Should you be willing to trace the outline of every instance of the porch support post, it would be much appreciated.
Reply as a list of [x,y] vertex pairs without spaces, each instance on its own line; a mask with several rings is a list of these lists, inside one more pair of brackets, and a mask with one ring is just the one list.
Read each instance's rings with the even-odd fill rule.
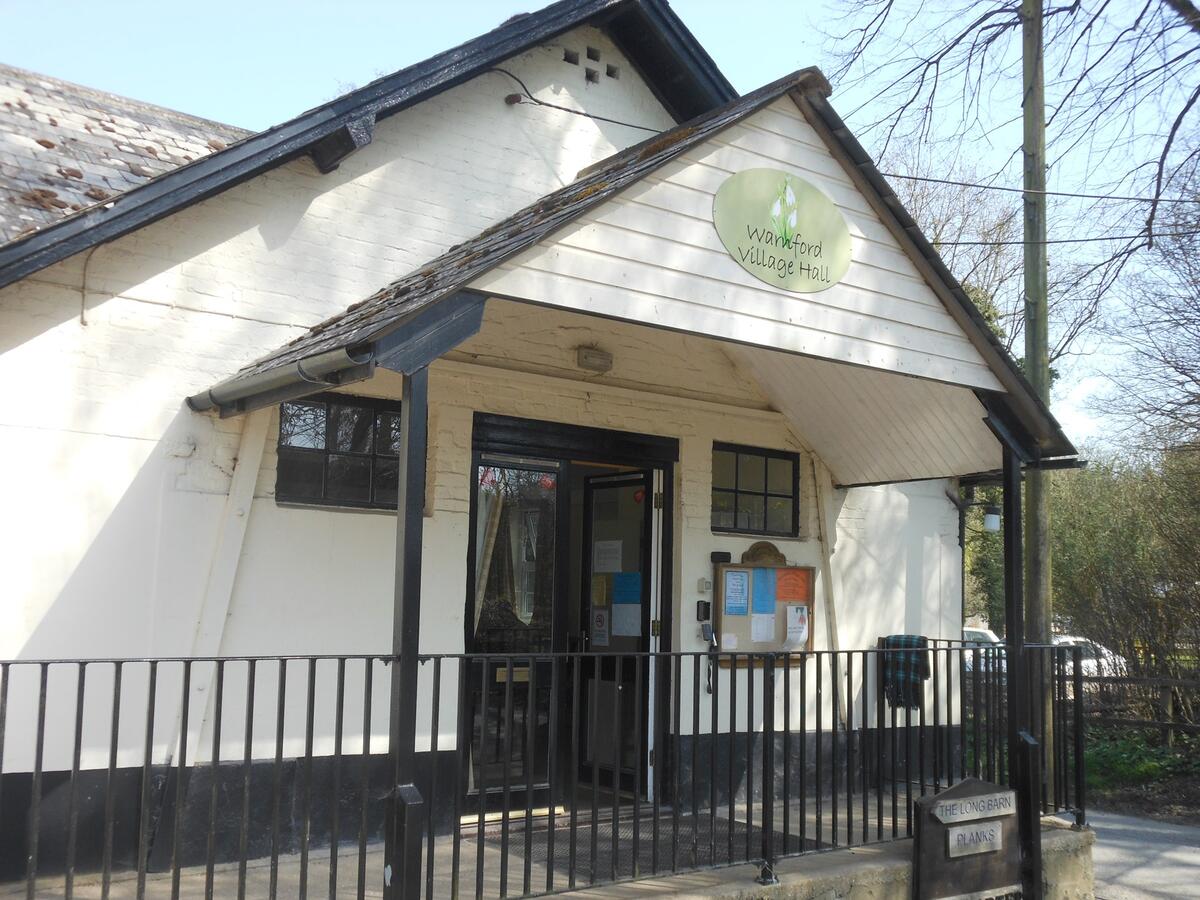
[[384,880],[386,900],[416,900],[420,894],[420,854],[425,804],[415,784],[415,737],[417,721],[418,669],[423,521],[428,435],[428,369],[423,367],[405,375],[402,389],[400,465],[399,473],[389,746],[393,775],[385,826]]
[[1028,698],[1026,686],[1024,600],[1024,553],[1022,527],[1022,483],[1021,460],[1009,445],[1003,446],[1003,529],[1007,659],[1005,669],[1009,784],[1017,795],[1019,838],[1021,849],[1024,896],[1041,898],[1039,789],[1037,772],[1028,765],[1029,749],[1023,743],[1033,740],[1028,734]]

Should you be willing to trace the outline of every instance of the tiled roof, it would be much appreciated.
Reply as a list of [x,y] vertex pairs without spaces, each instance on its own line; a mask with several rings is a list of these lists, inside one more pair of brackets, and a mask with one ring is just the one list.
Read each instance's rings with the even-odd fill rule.
[[251,132],[13,67],[0,64],[0,244],[56,222],[84,208],[107,201],[162,174],[244,138]]
[[334,349],[355,350],[389,333],[412,314],[460,289],[513,255],[532,245],[682,153],[792,90],[814,91],[826,97],[830,86],[818,69],[808,67],[736,99],[704,115],[626,149],[589,168],[573,183],[548,195],[392,283],[361,302],[311,328],[308,332],[239,372],[234,379],[263,372]]

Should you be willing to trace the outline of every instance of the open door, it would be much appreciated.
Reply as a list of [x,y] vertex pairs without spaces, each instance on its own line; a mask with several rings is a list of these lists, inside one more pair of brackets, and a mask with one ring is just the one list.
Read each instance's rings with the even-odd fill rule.
[[652,551],[653,484],[650,471],[638,471],[612,475],[595,476],[585,479],[583,572],[581,621],[586,623],[583,636],[584,651],[592,658],[581,665],[583,714],[586,730],[578,762],[581,780],[606,789],[632,793],[645,790],[647,767],[644,762],[649,740],[647,711],[651,676],[646,659],[634,656],[651,650],[653,564]]

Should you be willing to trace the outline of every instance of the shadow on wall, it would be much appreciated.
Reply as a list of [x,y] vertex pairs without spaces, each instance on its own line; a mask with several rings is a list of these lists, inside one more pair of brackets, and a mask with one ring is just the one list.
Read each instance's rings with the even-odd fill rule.
[[[916,633],[934,637],[953,637],[960,610],[960,595],[955,591],[961,577],[955,512],[942,493],[945,481],[936,480],[886,488],[859,488],[836,492],[843,498],[838,521],[839,542],[833,561],[842,574],[843,597],[838,607],[849,612],[840,619],[842,647],[873,647],[879,636],[895,633]],[[871,616],[853,615],[852,597],[873,597],[878,607]]]

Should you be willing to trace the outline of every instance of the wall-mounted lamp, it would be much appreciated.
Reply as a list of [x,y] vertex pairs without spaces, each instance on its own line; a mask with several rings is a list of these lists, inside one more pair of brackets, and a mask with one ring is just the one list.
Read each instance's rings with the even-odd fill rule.
[[577,364],[579,368],[599,373],[605,373],[611,370],[613,366],[613,358],[612,354],[597,347],[581,346],[577,348]]
[[974,486],[966,488],[967,498],[961,499],[949,491],[945,492],[947,499],[957,508],[960,518],[960,544],[965,526],[965,517],[967,509],[971,507],[983,507],[983,532],[996,533],[1001,532],[1002,522],[1001,509],[998,505],[974,500]]

